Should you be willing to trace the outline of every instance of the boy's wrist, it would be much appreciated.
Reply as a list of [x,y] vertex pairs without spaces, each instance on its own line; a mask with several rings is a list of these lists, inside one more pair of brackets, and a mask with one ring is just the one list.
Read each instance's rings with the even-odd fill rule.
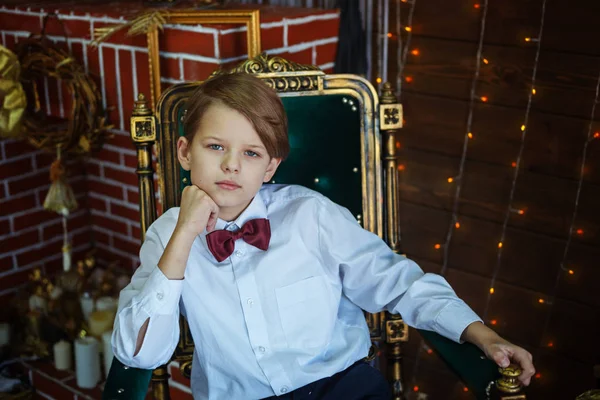
[[476,321],[467,326],[461,336],[462,340],[472,343],[478,347],[483,350],[485,346],[493,342],[500,340],[500,336],[494,331],[486,326],[480,321]]

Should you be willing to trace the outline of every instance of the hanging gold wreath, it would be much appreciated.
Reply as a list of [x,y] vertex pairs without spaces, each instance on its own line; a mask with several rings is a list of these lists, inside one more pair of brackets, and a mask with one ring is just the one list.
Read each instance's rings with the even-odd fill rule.
[[[84,71],[81,65],[67,53],[43,35],[32,35],[27,39],[20,42],[16,50],[22,69],[21,81],[27,96],[27,107],[25,111],[24,122],[27,140],[37,148],[54,151],[59,147],[63,154],[69,153],[84,154],[99,150],[104,142],[111,135],[107,132],[112,126],[107,124],[100,91],[94,81]],[[53,78],[63,83],[72,99],[72,106],[65,119],[47,115],[41,108],[40,82],[45,78]]]

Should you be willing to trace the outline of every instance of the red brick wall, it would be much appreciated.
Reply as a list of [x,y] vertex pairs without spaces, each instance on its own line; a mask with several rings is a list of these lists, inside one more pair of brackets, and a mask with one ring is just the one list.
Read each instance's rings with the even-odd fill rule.
[[[55,10],[65,27],[50,19],[45,31],[53,41],[71,52],[90,74],[96,77],[110,121],[114,125],[113,136],[99,153],[84,161],[70,161],[70,180],[81,207],[69,217],[69,228],[73,242],[75,259],[91,247],[95,247],[101,264],[119,260],[122,266],[132,270],[137,267],[140,238],[136,168],[136,154],[127,130],[133,103],[138,93],[150,94],[146,41],[142,36],[130,38],[119,32],[97,49],[88,47],[94,27],[121,22],[121,14],[92,9]],[[49,185],[49,167],[53,157],[35,149],[23,141],[0,139],[0,299],[11,294],[26,282],[32,268],[39,266],[51,273],[61,269],[61,220],[57,215],[43,210],[42,204]],[[238,26],[167,26],[160,40],[161,79],[164,87],[183,81],[204,79],[220,65],[232,65],[246,58],[246,29]],[[297,62],[317,65],[327,72],[332,72],[336,49],[339,19],[336,11],[281,9],[271,7],[261,11],[262,50]],[[31,32],[40,33],[45,10],[1,6],[0,11],[0,33],[2,44],[11,49]],[[49,81],[42,100],[49,115],[64,116],[68,113],[64,90],[55,82]],[[128,8],[127,3],[121,3],[121,9]]]

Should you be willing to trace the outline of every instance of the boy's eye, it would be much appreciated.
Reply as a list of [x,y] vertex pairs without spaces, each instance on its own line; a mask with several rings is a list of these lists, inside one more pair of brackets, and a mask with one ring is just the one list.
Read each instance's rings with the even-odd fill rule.
[[249,150],[245,152],[247,153],[246,154],[251,157],[257,157],[261,156],[257,153]]
[[216,144],[212,144],[208,146],[210,149],[215,150],[221,150],[224,148],[220,145]]

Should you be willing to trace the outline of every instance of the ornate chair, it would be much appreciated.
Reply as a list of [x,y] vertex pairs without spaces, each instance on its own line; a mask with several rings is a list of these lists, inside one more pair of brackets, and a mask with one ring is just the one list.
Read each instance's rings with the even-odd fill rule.
[[[327,75],[314,66],[300,65],[280,58],[262,55],[241,64],[232,71],[251,73],[264,80],[280,94],[289,118],[290,156],[280,167],[274,179],[278,183],[296,183],[320,191],[336,202],[348,208],[362,225],[386,240],[394,251],[400,251],[398,232],[398,200],[396,135],[402,123],[402,109],[388,84],[384,85],[381,99],[368,81],[356,75]],[[183,134],[181,119],[185,102],[199,82],[176,84],[164,92],[158,102],[156,116],[151,113],[142,95],[137,103],[131,121],[131,134],[137,149],[142,233],[156,219],[151,149],[156,144],[159,164],[158,182],[164,210],[179,205],[181,190],[189,183],[189,175],[179,167],[176,154],[176,139]],[[401,344],[408,340],[408,328],[399,316],[380,313],[367,315],[373,345],[370,357],[388,376],[395,399],[403,399]],[[471,344],[458,345],[431,332],[422,332],[424,337],[458,375],[478,398],[485,398],[491,382],[498,378],[500,371]],[[169,399],[167,369],[163,367],[150,371],[126,367],[114,359],[105,388],[104,399],[143,399],[151,379],[154,399]],[[179,361],[182,373],[189,378],[194,347],[186,320],[181,317],[181,337],[173,358]]]

